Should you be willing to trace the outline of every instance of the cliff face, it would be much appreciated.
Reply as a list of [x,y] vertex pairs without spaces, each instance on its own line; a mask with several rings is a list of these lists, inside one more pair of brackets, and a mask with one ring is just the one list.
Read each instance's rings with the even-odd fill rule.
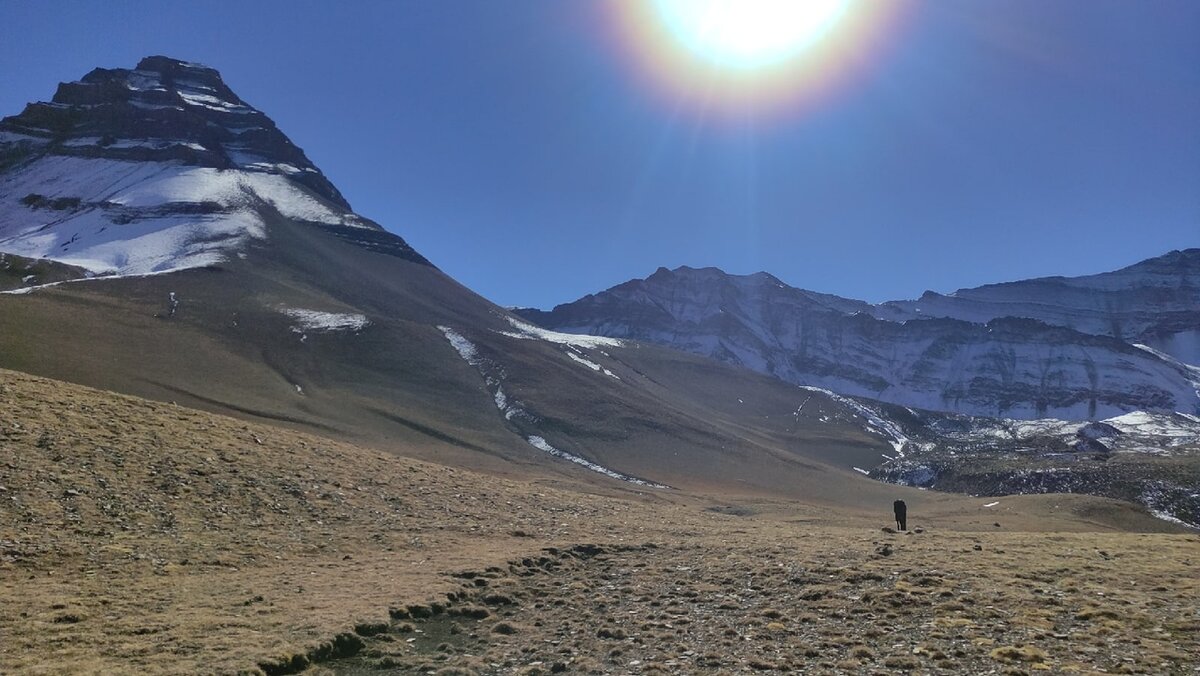
[[933,317],[954,318],[979,323],[1002,317],[1021,317],[1035,319],[1051,325],[1068,327],[1087,334],[1110,336],[1126,342],[1148,345],[1191,365],[1200,365],[1200,248],[1166,253],[1113,272],[1073,278],[1053,277],[990,285],[957,291],[946,296],[929,291],[918,300],[889,302],[874,307],[873,316],[893,321]]
[[[1033,301],[1023,304],[994,299],[987,305],[964,292],[928,305],[942,311],[926,311],[925,301],[875,305],[789,287],[770,275],[731,276],[715,269],[661,269],[644,280],[635,280],[549,311],[520,311],[529,319],[556,330],[634,339],[667,345],[767,373],[788,381],[925,409],[1014,418],[1097,419],[1136,410],[1197,412],[1196,371],[1167,356],[1127,343],[1131,331],[1142,337],[1169,324],[1196,321],[1195,313],[1185,310],[1194,287],[1190,263],[1200,258],[1192,252],[1176,252],[1164,267],[1151,260],[1136,274],[1124,274],[1120,280],[1102,279],[1111,301],[1095,300],[1087,286],[1068,279],[1052,282],[1072,290],[1058,306]],[[1119,318],[1120,331],[1082,331],[1113,317]],[[1138,295],[1160,297],[1159,305],[1139,306]],[[992,298],[1015,297],[1022,289],[1019,283]],[[1046,317],[1021,317],[1025,308],[1041,309]],[[1177,271],[1178,258],[1185,260],[1185,272]],[[1045,289],[1050,281],[1029,288]]]

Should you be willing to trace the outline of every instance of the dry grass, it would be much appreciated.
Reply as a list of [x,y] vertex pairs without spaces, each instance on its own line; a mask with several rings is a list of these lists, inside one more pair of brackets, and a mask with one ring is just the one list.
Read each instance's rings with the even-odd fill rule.
[[[1037,670],[1094,673],[1189,673],[1200,654],[1194,616],[1200,585],[1194,575],[1184,579],[1196,550],[1196,538],[1158,535],[1009,533],[978,536],[960,533],[873,536],[860,530],[825,528],[802,535],[769,525],[758,532],[733,535],[715,532],[658,546],[603,546],[545,552],[544,559],[525,557],[496,570],[466,572],[455,602],[469,605],[498,592],[515,602],[494,607],[486,619],[457,617],[453,603],[445,615],[417,622],[414,633],[401,640],[367,640],[367,648],[353,659],[329,665],[342,673],[371,673],[382,661],[415,674],[453,666],[469,673],[518,673],[527,668],[602,673],[688,673],[711,670],[723,673],[757,670],[834,672],[866,670],[974,673]],[[896,552],[885,558],[873,554],[879,540],[893,540]],[[494,628],[514,623],[529,628],[512,635]],[[979,551],[970,546],[979,538],[989,544]]]
[[[232,673],[358,650],[354,658],[324,661],[318,668],[342,672],[545,673],[560,669],[585,673],[661,673],[756,670],[1094,670],[1181,673],[1199,660],[1194,535],[1012,532],[956,532],[956,515],[932,518],[923,534],[893,534],[837,522],[795,523],[802,510],[735,517],[681,504],[598,497],[424,463],[284,430],[0,370],[0,673]],[[1043,526],[1079,529],[1080,521],[1043,513]]]

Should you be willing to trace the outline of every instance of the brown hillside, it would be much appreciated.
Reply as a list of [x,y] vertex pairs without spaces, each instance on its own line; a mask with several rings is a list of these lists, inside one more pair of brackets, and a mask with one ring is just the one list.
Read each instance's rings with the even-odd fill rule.
[[[320,645],[366,621],[386,632],[361,649],[348,637],[336,643],[356,658],[321,663],[345,671],[390,664],[402,673],[424,665],[499,673],[561,661],[581,671],[624,673],[754,665],[847,669],[902,658],[934,669],[940,662],[976,669],[1010,664],[1175,669],[1197,657],[1193,620],[1195,535],[1125,535],[1114,527],[1170,529],[1126,505],[1077,496],[1022,497],[985,510],[979,499],[914,492],[910,511],[922,535],[881,535],[888,502],[866,508],[869,491],[817,506],[689,491],[622,490],[607,498],[564,488],[597,489],[575,477],[521,482],[413,460],[297,432],[4,371],[0,382],[0,671],[20,673],[226,673],[277,666],[297,655],[330,658]],[[387,610],[440,600],[455,621],[390,618]],[[880,649],[863,630],[882,624],[906,638]],[[406,640],[410,627],[424,636],[457,636],[437,643]],[[486,572],[485,586],[454,574]],[[478,592],[493,585],[512,605]],[[607,639],[595,629],[611,625]]]

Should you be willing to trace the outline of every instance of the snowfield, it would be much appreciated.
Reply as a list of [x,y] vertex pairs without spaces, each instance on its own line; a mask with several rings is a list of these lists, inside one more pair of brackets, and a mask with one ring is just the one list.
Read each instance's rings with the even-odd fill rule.
[[0,251],[76,265],[98,275],[147,274],[213,265],[229,259],[232,252],[243,250],[250,241],[267,238],[260,209],[269,208],[292,220],[335,225],[359,225],[358,218],[331,207],[285,175],[244,170],[227,170],[185,165],[179,162],[140,162],[67,156],[45,156],[0,178]]

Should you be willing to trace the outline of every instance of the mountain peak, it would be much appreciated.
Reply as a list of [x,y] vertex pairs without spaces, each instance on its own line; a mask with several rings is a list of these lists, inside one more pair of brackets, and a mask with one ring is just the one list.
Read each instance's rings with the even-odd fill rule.
[[21,113],[0,121],[0,251],[34,260],[47,259],[93,275],[140,275],[209,266],[249,256],[251,242],[271,239],[272,228],[286,229],[286,223],[316,228],[359,247],[424,264],[429,263],[401,239],[353,212],[339,191],[267,115],[242,100],[212,67],[163,56],[149,56],[132,68],[96,68],[77,81],[60,84],[51,101],[30,103]]
[[186,72],[215,76],[219,81],[220,75],[216,69],[203,64],[185,61],[162,55],[145,56],[136,66],[137,70],[151,71],[158,72],[165,75]]
[[350,210],[348,202],[301,150],[265,114],[246,103],[225,82],[215,68],[164,56],[147,56],[133,68],[96,68],[77,81],[60,83],[51,101],[30,103],[21,114],[0,120],[0,151],[15,155],[21,147],[27,155],[42,153],[140,161],[177,161],[191,165],[286,175],[339,208]]

